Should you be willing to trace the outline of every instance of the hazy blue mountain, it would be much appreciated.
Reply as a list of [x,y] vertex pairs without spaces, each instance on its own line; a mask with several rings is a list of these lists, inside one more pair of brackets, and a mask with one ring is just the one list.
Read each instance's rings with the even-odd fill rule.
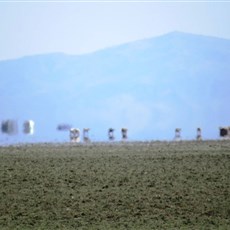
[[[59,53],[30,56],[14,60],[0,61],[0,68],[0,120],[11,118],[19,121],[19,133],[21,133],[21,123],[26,119],[33,119],[35,123],[35,137],[26,137],[21,134],[17,138],[21,141],[29,140],[38,141],[56,141],[68,140],[68,133],[55,131],[59,123],[69,123],[78,128],[91,127],[90,135],[93,140],[107,140],[107,130],[110,126],[115,128],[116,140],[120,139],[120,127],[127,127],[129,131],[130,140],[172,140],[174,136],[174,129],[178,127],[182,128],[182,139],[194,139],[196,134],[196,128],[201,127],[203,131],[203,137],[207,139],[218,138],[218,127],[224,125],[230,125],[230,108],[227,104],[230,100],[230,40],[212,37],[189,34],[178,32],[173,32],[165,35],[109,48],[85,55],[67,55]],[[0,134],[1,141],[6,139],[6,135]],[[8,137],[12,139],[17,137]]]

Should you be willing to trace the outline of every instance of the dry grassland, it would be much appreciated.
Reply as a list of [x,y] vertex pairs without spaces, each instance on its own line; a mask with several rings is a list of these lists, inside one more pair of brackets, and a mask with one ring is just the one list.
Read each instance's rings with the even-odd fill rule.
[[123,143],[67,144],[41,144],[0,147],[0,229],[128,229],[230,229],[230,141],[215,141],[193,142],[157,142]]

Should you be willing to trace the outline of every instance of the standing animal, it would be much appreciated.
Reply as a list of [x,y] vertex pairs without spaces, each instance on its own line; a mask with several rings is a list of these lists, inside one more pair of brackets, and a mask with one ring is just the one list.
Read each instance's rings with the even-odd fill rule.
[[75,142],[79,143],[80,141],[80,130],[76,128],[71,128],[70,131],[70,140],[71,142]]
[[91,142],[90,141],[89,134],[89,130],[91,129],[87,128],[84,128],[83,131],[83,139],[85,143]]
[[181,129],[180,128],[176,128],[175,130],[175,134],[174,141],[181,141]]
[[201,128],[197,128],[197,132],[196,139],[197,141],[201,141],[202,139],[202,137]]
[[30,134],[30,135],[34,134],[34,126],[35,124],[33,120],[26,120],[23,124],[23,133],[26,134]]
[[115,139],[114,134],[114,130],[116,129],[110,128],[109,127],[108,133],[108,137],[110,141],[113,141]]
[[122,138],[123,142],[124,141],[128,139],[128,134],[127,136],[128,129],[126,128],[122,128],[121,130]]

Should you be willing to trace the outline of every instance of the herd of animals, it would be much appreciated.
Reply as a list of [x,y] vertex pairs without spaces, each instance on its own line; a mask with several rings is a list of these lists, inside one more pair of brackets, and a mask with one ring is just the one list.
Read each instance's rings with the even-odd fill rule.
[[[70,134],[70,141],[73,142],[80,142],[80,129],[74,128],[72,128],[69,130]],[[84,128],[83,131],[83,141],[87,143],[88,142],[90,142],[89,133],[90,128]],[[122,141],[124,141],[128,139],[128,134],[127,136],[128,129],[126,128],[121,128],[121,133]],[[111,141],[115,140],[114,131],[116,130],[112,128],[109,128],[108,131],[108,139]]]
[[[68,131],[69,133],[69,137],[71,142],[75,142],[79,143],[81,140],[81,133],[80,129],[76,128],[74,128],[71,126],[67,124],[61,124],[57,126],[57,130],[62,131]],[[8,119],[1,122],[1,132],[4,134],[13,135],[18,133],[18,126],[17,121]],[[25,120],[23,124],[23,129],[22,129],[24,134],[32,135],[34,134],[34,130],[35,122],[32,120]],[[228,127],[219,127],[219,136],[223,139],[230,139],[230,126],[226,126]],[[82,137],[83,142],[90,142],[89,131],[91,130],[88,128],[84,128],[83,131],[83,139]],[[126,128],[121,128],[121,137],[122,141],[126,141],[128,138],[128,129]],[[181,135],[181,131],[180,127],[175,129],[175,134],[174,141],[178,141],[182,140]],[[112,128],[108,128],[108,139],[111,141],[115,140],[114,131],[116,130]],[[196,139],[198,141],[202,141],[202,132],[201,128],[197,128],[197,132]]]

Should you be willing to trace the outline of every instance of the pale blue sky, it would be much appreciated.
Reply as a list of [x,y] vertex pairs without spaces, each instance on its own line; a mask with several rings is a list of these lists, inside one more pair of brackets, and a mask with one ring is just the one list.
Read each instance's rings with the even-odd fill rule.
[[191,1],[143,2],[144,1],[123,2],[109,1],[111,2],[88,1],[87,3],[70,1],[43,2],[39,1],[34,2],[16,1],[0,1],[0,60],[16,58],[27,55],[56,52],[61,52],[69,54],[81,54],[128,42],[160,35],[173,31],[179,31],[220,37],[230,39],[230,1]]

